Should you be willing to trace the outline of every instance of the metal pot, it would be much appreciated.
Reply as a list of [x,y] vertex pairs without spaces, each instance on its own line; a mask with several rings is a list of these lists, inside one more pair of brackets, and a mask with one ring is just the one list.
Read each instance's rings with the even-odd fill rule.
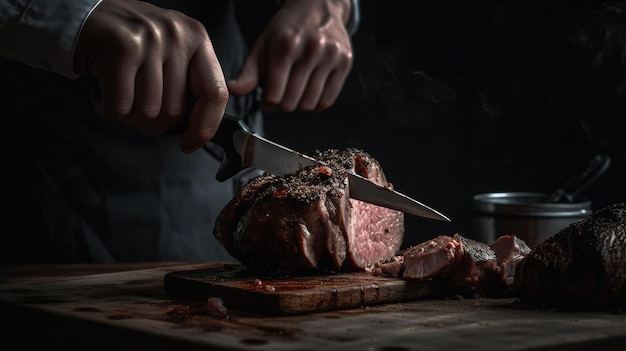
[[515,235],[525,241],[527,245],[533,249],[546,239],[572,223],[584,218],[592,213],[591,200],[581,199],[571,203],[550,203],[546,202],[547,195],[542,193],[522,192],[501,192],[499,193],[486,193],[473,196],[471,208],[472,216],[472,232],[474,237],[480,238],[487,243],[502,235]]

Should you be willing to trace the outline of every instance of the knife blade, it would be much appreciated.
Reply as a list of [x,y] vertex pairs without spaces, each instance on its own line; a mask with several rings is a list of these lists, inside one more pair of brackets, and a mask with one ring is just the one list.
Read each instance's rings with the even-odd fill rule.
[[[216,175],[216,179],[221,182],[248,168],[256,168],[282,177],[294,173],[303,168],[324,163],[314,158],[281,145],[265,138],[252,130],[241,120],[226,114],[223,119],[212,141],[223,149],[224,153],[221,165]],[[422,217],[446,221],[451,221],[448,217],[436,210],[420,202],[394,190],[376,184],[367,179],[352,172],[348,172],[348,180],[350,188],[350,198],[400,211]]]
[[383,187],[357,174],[349,172],[348,178],[350,189],[350,197],[354,199],[381,206],[397,210],[414,215],[427,218],[446,221],[451,221],[448,217],[436,210],[420,202],[394,190]]

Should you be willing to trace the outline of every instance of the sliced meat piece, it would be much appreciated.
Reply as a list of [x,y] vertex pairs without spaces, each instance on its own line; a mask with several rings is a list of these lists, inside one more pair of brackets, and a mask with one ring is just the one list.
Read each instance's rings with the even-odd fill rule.
[[[346,225],[344,236],[348,247],[346,261],[343,266],[350,269],[364,270],[371,268],[382,259],[388,259],[397,254],[401,246],[404,235],[404,213],[363,202],[358,200],[350,199],[351,211],[345,213],[350,216],[345,221]],[[349,151],[350,159],[353,163],[343,165],[349,169],[354,169],[354,172],[386,188],[393,189],[392,184],[388,182],[380,164],[368,154],[353,150]],[[345,156],[331,154],[327,157],[343,159]]]
[[501,282],[499,278],[500,273],[500,269],[497,263],[497,258],[495,253],[487,244],[455,234],[453,239],[461,244],[463,255],[460,261],[459,261],[449,279],[450,284],[457,289],[460,294],[477,294],[483,296],[487,296],[492,295],[494,291],[500,290]]
[[444,235],[441,235],[431,240],[423,242],[417,245],[407,248],[403,254],[404,260],[404,265],[403,278],[406,279],[423,281],[436,277],[440,278],[449,276],[456,268],[458,263],[464,255],[463,247],[458,238]]
[[388,260],[386,260],[376,263],[374,268],[373,273],[387,276],[397,278],[401,278],[403,274],[404,268],[404,256],[400,255],[397,255]]
[[500,237],[489,245],[463,236],[457,233],[452,236],[442,235],[406,249],[402,257],[404,262],[381,262],[379,266],[384,274],[396,276],[397,272],[401,272],[403,279],[423,281],[430,280],[434,281],[447,292],[462,295],[477,295],[485,297],[504,296],[512,293],[513,289],[515,269],[519,262],[530,253],[530,248],[520,239],[515,236],[507,235]]
[[500,269],[500,275],[502,286],[502,290],[499,292],[494,290],[493,294],[499,294],[503,296],[509,296],[515,294],[513,290],[514,286],[514,278],[516,269],[519,263],[531,252],[531,248],[521,239],[514,235],[502,235],[488,245],[495,252],[497,259],[497,263]]
[[308,167],[285,178],[277,177],[266,173],[253,179],[239,189],[235,197],[225,207],[216,221],[214,235],[230,254],[252,271],[263,273],[285,272],[306,274],[341,270],[346,271],[371,269],[375,263],[392,257],[397,254],[402,243],[404,232],[404,213],[350,199],[347,172],[352,171],[384,187],[393,188],[387,180],[379,163],[368,154],[361,150],[349,148],[343,150],[331,149],[311,155],[326,164]]
[[606,207],[597,211],[590,216],[567,226],[536,247],[517,267],[514,283],[521,302],[552,307],[595,309],[614,309],[626,307],[626,203],[618,203]]

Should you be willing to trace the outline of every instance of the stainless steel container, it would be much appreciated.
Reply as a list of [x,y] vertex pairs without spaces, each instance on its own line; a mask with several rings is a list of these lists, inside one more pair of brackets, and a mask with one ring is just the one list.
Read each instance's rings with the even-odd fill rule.
[[486,193],[473,196],[471,208],[472,214],[472,232],[474,236],[489,242],[502,235],[515,235],[524,240],[529,247],[534,248],[545,240],[570,224],[586,217],[592,213],[591,202],[585,199],[572,203],[545,203],[546,195],[542,193],[522,192],[501,192],[499,193]]

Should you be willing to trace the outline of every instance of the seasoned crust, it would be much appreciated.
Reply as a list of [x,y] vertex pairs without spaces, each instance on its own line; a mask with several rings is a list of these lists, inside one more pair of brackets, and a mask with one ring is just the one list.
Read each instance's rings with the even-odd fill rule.
[[514,281],[516,290],[522,302],[554,307],[594,309],[626,308],[626,204],[620,203],[611,205],[597,211],[590,216],[564,228],[538,246],[519,264]]

